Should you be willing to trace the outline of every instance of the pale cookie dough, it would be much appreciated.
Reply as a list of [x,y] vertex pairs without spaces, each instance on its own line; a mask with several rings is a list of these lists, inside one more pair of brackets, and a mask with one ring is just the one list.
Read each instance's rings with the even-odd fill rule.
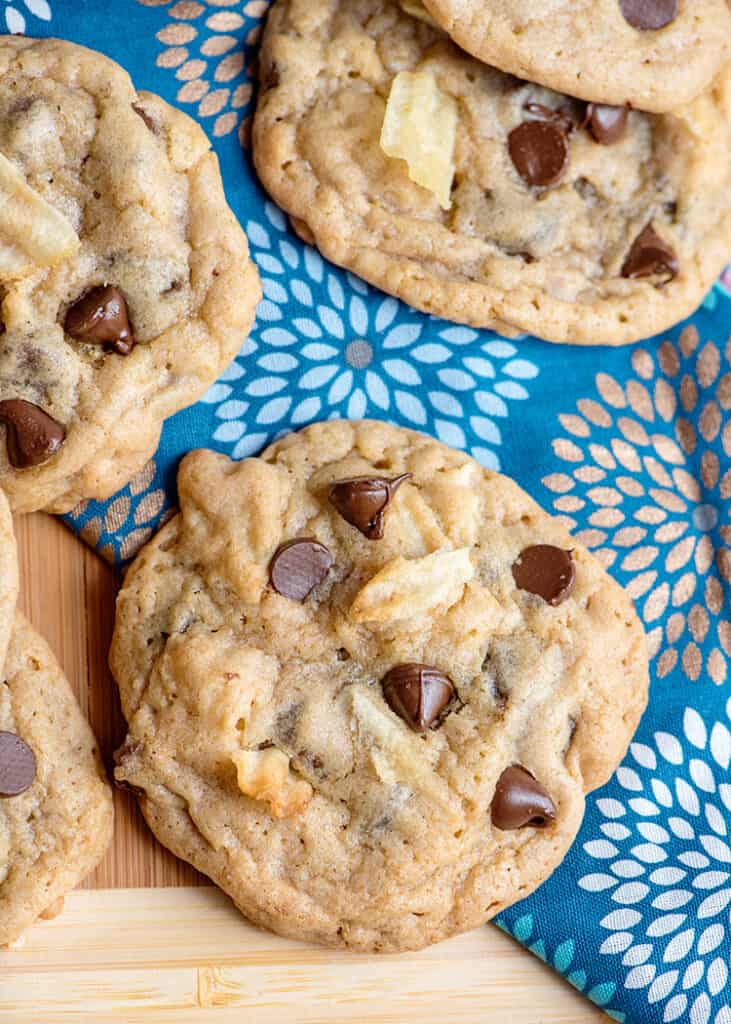
[[520,77],[587,100],[658,112],[671,111],[697,97],[709,84],[731,54],[731,11],[726,0],[549,0],[539,3],[534,0],[422,0],[427,11],[461,47],[488,64]]
[[225,201],[217,160],[203,131],[191,119],[152,94],[136,92],[125,70],[102,55],[64,41],[0,36],[0,298],[0,480],[14,509],[66,511],[83,498],[105,498],[127,482],[155,450],[164,418],[197,400],[234,356],[249,330],[261,289],[244,234]]
[[[585,793],[605,782],[622,757],[647,700],[648,668],[644,634],[629,598],[594,558],[508,478],[483,469],[473,459],[426,436],[377,422],[322,423],[278,441],[259,457],[237,463],[207,450],[188,454],[179,472],[180,513],[146,546],[127,575],[118,602],[111,661],[128,723],[128,736],[118,755],[117,778],[138,790],[144,816],[161,842],[214,880],[252,921],[290,937],[372,951],[414,949],[476,926],[532,891],[561,862],[582,820]],[[368,483],[331,485],[353,478],[384,478]]]
[[[708,92],[688,107],[666,117],[630,112],[622,140],[602,145],[582,123],[586,105],[490,69],[457,49],[444,35],[387,0],[277,0],[270,13],[261,53],[261,89],[253,132],[254,160],[265,188],[292,217],[295,228],[330,259],[420,309],[453,320],[512,334],[525,330],[547,340],[580,344],[629,343],[667,328],[693,311],[731,254],[731,64]],[[380,144],[387,98],[398,72],[428,72],[458,109],[451,208],[443,210],[435,194],[410,180],[407,161],[386,156]],[[554,141],[541,155],[540,170],[557,171],[557,180],[543,187],[527,184],[510,155],[509,136],[524,123],[557,116],[566,107],[566,164],[556,163],[557,121],[544,128]],[[628,262],[634,244],[648,224],[653,226],[676,268],[642,277],[622,275],[643,270]],[[426,117],[423,132],[434,131],[433,119]]]
[[[113,818],[111,790],[104,777],[94,737],[50,648],[23,617],[18,613],[0,682],[0,874],[0,947],[12,942],[39,917],[54,916],[64,895],[76,886],[100,861],[111,839]],[[29,747],[36,766],[22,784],[30,783],[18,796],[3,792],[13,767],[7,760],[8,733],[20,738],[24,750]],[[20,777],[20,765],[16,765],[16,778]]]
[[18,588],[18,570],[16,544],[12,520],[8,504],[4,494],[0,487],[0,666],[3,665],[13,625]]

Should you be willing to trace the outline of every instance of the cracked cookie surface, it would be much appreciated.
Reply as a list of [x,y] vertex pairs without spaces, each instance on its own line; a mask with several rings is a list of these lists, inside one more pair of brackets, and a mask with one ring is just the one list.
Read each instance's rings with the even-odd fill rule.
[[363,950],[414,949],[482,923],[535,888],[560,863],[580,824],[586,792],[603,783],[621,759],[647,699],[647,662],[644,635],[629,598],[594,558],[510,480],[426,436],[377,422],[333,421],[284,437],[258,457],[237,463],[210,451],[192,452],[178,474],[181,512],[141,551],[120,592],[111,657],[129,733],[118,755],[117,778],[137,789],[145,818],[161,842],[215,880],[251,920],[285,935]]
[[216,157],[197,123],[150,93],[137,93],[124,69],[102,55],[61,40],[0,37],[0,192],[2,196],[0,262],[0,423],[0,480],[15,510],[67,511],[83,498],[105,498],[127,482],[154,452],[165,417],[196,401],[234,356],[249,329],[260,293],[257,273],[249,259],[247,241],[225,199]]
[[14,766],[16,779],[20,773],[17,755],[15,765],[9,763],[6,744],[0,752],[0,946],[11,943],[40,916],[55,916],[59,902],[97,865],[111,840],[113,817],[111,790],[104,776],[95,739],[52,652],[23,616],[17,613],[0,683],[0,738],[19,737],[15,742],[34,762],[34,771],[24,775],[22,792],[10,796],[4,788]]
[[[425,312],[510,334],[527,331],[547,340],[580,344],[622,344],[652,335],[688,315],[700,301],[731,254],[731,65],[699,100],[669,116],[629,112],[623,136],[605,145],[584,125],[586,105],[491,69],[459,50],[442,34],[387,0],[278,0],[271,9],[262,46],[261,85],[253,135],[254,161],[265,188],[292,217],[295,228],[328,258]],[[435,194],[410,179],[406,160],[387,157],[380,143],[387,101],[396,77],[404,72],[433,76],[440,91],[458,111],[450,209],[443,210]],[[630,260],[634,243],[650,225],[670,252],[664,266]],[[516,129],[532,133],[530,161],[514,134]],[[424,133],[433,130],[433,119],[423,125]]]

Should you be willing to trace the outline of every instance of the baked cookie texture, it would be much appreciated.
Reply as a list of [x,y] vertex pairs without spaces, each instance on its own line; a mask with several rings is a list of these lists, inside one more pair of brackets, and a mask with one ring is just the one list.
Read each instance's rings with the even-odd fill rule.
[[124,69],[100,54],[62,40],[0,37],[0,190],[5,206],[0,264],[1,315],[4,328],[0,341],[0,432],[0,480],[15,511],[67,511],[83,498],[105,498],[127,482],[155,450],[164,418],[194,403],[235,355],[251,324],[261,289],[243,233],[225,200],[217,160],[203,131],[194,121],[150,93],[137,93]]
[[586,100],[658,112],[667,112],[695,99],[711,82],[731,53],[731,12],[726,0],[554,0],[538,5],[526,0],[421,0],[430,14],[461,47],[486,63],[518,76]]
[[[363,951],[415,949],[482,923],[535,888],[561,862],[582,820],[585,793],[605,782],[621,759],[645,705],[649,675],[644,634],[629,598],[591,555],[511,481],[427,436],[378,422],[331,421],[283,438],[258,457],[237,463],[207,450],[186,456],[179,472],[180,511],[139,554],[119,594],[111,658],[129,733],[117,756],[116,778],[137,789],[145,818],[161,842],[214,880],[251,920],[284,935]],[[550,544],[560,570],[529,558],[525,547]],[[505,772],[517,764],[525,770],[516,784]]]
[[18,590],[18,570],[16,544],[11,514],[5,495],[0,488],[0,667],[3,663],[12,631]]
[[[261,51],[261,87],[253,133],[254,161],[264,186],[293,219],[294,227],[328,258],[418,308],[449,319],[510,334],[525,331],[555,342],[618,344],[636,341],[668,327],[693,311],[731,254],[731,64],[699,99],[667,116],[630,112],[623,138],[613,144],[600,144],[582,123],[584,105],[487,67],[456,48],[446,36],[387,0],[277,0],[270,12]],[[406,71],[431,73],[444,94],[456,100],[458,112],[451,208],[443,211],[435,195],[409,179],[406,160],[387,158],[379,143],[388,96],[396,74]],[[509,150],[511,132],[522,124],[543,120],[554,145],[565,145],[555,134],[563,119],[567,161],[553,184],[533,186],[521,176]],[[634,243],[651,225],[676,267],[656,273],[628,262]],[[551,159],[550,145],[533,147],[542,173]]]
[[16,616],[0,685],[0,733],[13,733],[29,746],[35,756],[35,777],[31,785],[18,795],[0,797],[0,947],[13,941],[40,916],[54,916],[56,904],[90,872],[101,859],[111,839],[113,818],[111,790],[105,780],[94,737],[51,650],[19,612]]

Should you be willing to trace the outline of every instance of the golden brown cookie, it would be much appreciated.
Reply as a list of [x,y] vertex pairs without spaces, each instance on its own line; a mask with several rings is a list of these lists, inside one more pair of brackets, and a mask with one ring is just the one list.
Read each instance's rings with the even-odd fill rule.
[[591,106],[485,66],[455,47],[444,34],[385,0],[277,0],[270,13],[261,53],[261,87],[253,134],[254,158],[262,183],[291,218],[296,229],[328,258],[419,309],[453,320],[506,333],[529,332],[545,340],[578,344],[623,344],[669,328],[695,309],[731,254],[731,64],[701,98],[669,115],[655,115]]
[[39,917],[54,916],[65,894],[75,887],[100,861],[111,839],[113,818],[111,790],[104,776],[95,739],[52,652],[23,616],[17,613],[0,683],[0,946],[12,942]]
[[234,356],[249,330],[260,293],[257,273],[249,259],[246,238],[225,201],[217,160],[203,131],[195,122],[154,95],[137,92],[125,71],[103,55],[63,41],[0,36],[0,269],[2,333],[0,340],[0,480],[14,509],[66,511],[83,498],[105,498],[127,482],[155,450],[164,418],[197,400]]
[[423,0],[424,9],[460,46],[484,62],[515,75],[591,101],[659,112],[671,111],[697,97],[709,85],[731,53],[731,10],[725,0],[552,0],[542,4],[526,0]]
[[646,702],[648,669],[644,635],[630,599],[594,558],[508,478],[481,468],[473,459],[426,436],[377,422],[333,421],[284,437],[258,457],[237,463],[207,450],[188,454],[179,473],[180,512],[143,550],[126,577],[118,602],[111,661],[128,724],[128,737],[118,755],[117,778],[138,790],[143,814],[162,843],[216,881],[251,920],[285,935],[363,950],[411,950],[479,925],[534,889],[561,862],[582,820],[585,793],[606,781],[622,757]]

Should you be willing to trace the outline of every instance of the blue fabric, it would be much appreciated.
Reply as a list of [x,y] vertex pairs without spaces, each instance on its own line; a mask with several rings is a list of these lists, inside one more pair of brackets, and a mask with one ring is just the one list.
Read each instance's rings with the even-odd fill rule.
[[252,107],[251,71],[266,0],[204,2],[52,0],[14,0],[0,8],[10,30],[63,36],[105,51],[129,70],[139,88],[152,89],[201,120],[219,153],[229,201],[246,228],[265,291],[254,331],[235,361],[199,404],[168,421],[154,462],[112,501],[89,504],[67,520],[108,557],[121,562],[153,530],[174,501],[176,463],[191,447],[212,446],[238,459],[258,451],[277,435],[319,418],[374,416],[424,430],[513,476],[550,511],[563,516],[634,596],[651,638],[652,701],[623,765],[606,788],[589,797],[584,827],[564,864],[535,895],[501,915],[499,924],[619,1021],[731,1024],[728,972],[731,953],[731,670],[731,276],[717,284],[691,322],[632,348],[567,349],[524,338],[510,342],[415,312],[324,261],[295,238],[281,212],[263,195],[241,143]]

